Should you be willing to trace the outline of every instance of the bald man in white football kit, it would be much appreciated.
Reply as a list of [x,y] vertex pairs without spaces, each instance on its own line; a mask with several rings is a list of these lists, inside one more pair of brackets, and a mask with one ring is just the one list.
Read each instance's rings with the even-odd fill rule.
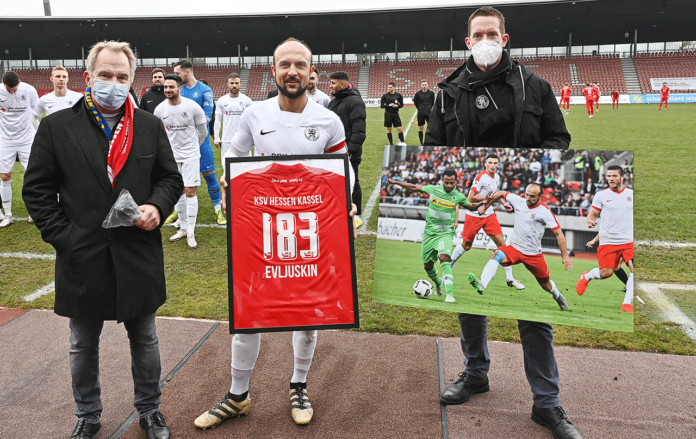
[[[239,127],[231,141],[226,157],[248,156],[253,146],[256,155],[348,154],[343,125],[336,114],[309,99],[306,92],[309,76],[313,69],[311,65],[311,52],[305,43],[290,38],[277,47],[274,53],[274,64],[272,71],[279,89],[279,96],[248,107],[241,116]],[[194,421],[195,426],[203,429],[214,428],[227,418],[245,415],[249,412],[251,401],[248,395],[250,377],[259,354],[261,335],[257,334],[235,334],[232,340],[232,382],[228,394],[211,410],[204,413]],[[294,369],[290,382],[291,413],[294,421],[300,425],[309,423],[313,415],[313,409],[307,396],[306,379],[314,354],[318,331],[293,331]],[[221,182],[224,207],[226,182],[223,175]],[[351,166],[351,186],[354,180]]]
[[13,71],[4,73],[0,87],[0,196],[4,213],[0,212],[0,228],[6,227],[13,223],[12,210],[12,198],[11,177],[15,162],[18,157],[22,167],[26,170],[34,137],[36,131],[31,122],[31,113],[39,99],[36,89],[32,86],[19,80],[19,76]]
[[[230,143],[239,126],[240,119],[244,111],[254,103],[248,96],[240,93],[241,81],[238,73],[231,73],[228,77],[228,83],[229,93],[219,98],[215,108],[214,141],[215,146],[221,148],[221,159],[224,173],[224,157],[230,146]],[[219,134],[222,127],[222,135]]]

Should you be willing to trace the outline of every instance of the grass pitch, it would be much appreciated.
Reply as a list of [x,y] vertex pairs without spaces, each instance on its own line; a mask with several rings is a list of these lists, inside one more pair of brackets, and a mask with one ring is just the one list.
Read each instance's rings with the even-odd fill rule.
[[[623,105],[616,112],[604,104],[593,119],[588,119],[582,106],[573,106],[565,121],[572,136],[571,149],[634,150],[636,192],[635,239],[696,242],[696,216],[690,207],[690,196],[693,192],[692,162],[693,140],[696,136],[696,105],[674,103],[667,111],[655,111],[655,105]],[[163,228],[163,241],[169,301],[159,310],[159,315],[227,319],[225,228],[197,229],[198,250],[190,251],[181,243],[168,243],[168,237],[175,231],[171,228]],[[361,326],[362,331],[454,337],[459,335],[458,322],[452,313],[372,302],[373,273],[376,248],[376,235],[362,233],[355,242]],[[0,306],[36,308],[53,308],[52,293],[33,302],[24,302],[21,298],[53,280],[53,261],[1,256],[15,252],[54,254],[52,247],[41,240],[39,230],[23,221],[16,221],[13,225],[0,231]],[[659,312],[649,312],[653,307],[649,301],[646,306],[636,304],[633,334],[629,333],[565,326],[555,327],[556,345],[696,355],[696,343],[688,338],[676,324],[662,321]],[[675,249],[637,245],[636,250],[636,280],[695,284],[696,249]],[[381,108],[367,108],[367,134],[360,171],[364,208],[381,174],[383,146],[387,141]],[[516,322],[510,319],[490,317],[489,338],[502,341],[519,341]],[[17,163],[13,175],[13,212],[16,218],[27,216],[21,198],[23,172]],[[213,211],[203,179],[199,192],[199,224],[214,224]],[[407,144],[418,145],[417,125],[411,125],[407,138]],[[377,210],[363,229],[374,232],[377,228]],[[405,125],[410,120],[415,108],[407,107],[400,112]],[[684,294],[680,306],[696,303],[696,294]],[[426,278],[420,266],[416,270],[413,279]],[[219,149],[213,149],[218,164]],[[534,283],[527,282],[529,291]],[[523,268],[514,271],[521,274]]]
[[[467,313],[499,317],[633,332],[633,314],[619,311],[624,295],[622,282],[615,277],[600,281],[591,281],[584,296],[578,296],[574,288],[581,273],[597,266],[596,261],[572,258],[574,268],[570,273],[564,270],[560,256],[545,256],[551,277],[569,304],[569,311],[561,311],[551,294],[544,291],[530,272],[522,265],[513,266],[514,277],[525,285],[525,289],[520,291],[507,286],[504,270],[500,268],[483,295],[479,295],[468,282],[467,275],[470,271],[480,279],[483,268],[489,259],[491,251],[472,249],[459,259],[453,270],[455,303],[444,303],[444,286],[442,296],[431,295],[428,299],[419,299],[412,291],[413,284],[419,279],[428,279],[420,258],[421,244],[417,243],[378,239],[374,274],[373,297],[376,302],[444,311]],[[436,264],[441,276],[441,268]]]

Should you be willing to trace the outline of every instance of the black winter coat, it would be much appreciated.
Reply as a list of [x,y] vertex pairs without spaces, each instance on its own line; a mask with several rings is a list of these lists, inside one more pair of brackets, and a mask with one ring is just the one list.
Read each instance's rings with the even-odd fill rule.
[[352,161],[359,163],[361,162],[362,146],[366,138],[366,111],[364,102],[359,92],[352,85],[347,88],[340,91],[335,96],[330,102],[328,108],[339,116],[344,126],[347,147]]
[[55,285],[55,313],[66,317],[124,321],[153,313],[165,302],[166,294],[162,241],[159,227],[148,232],[134,226],[105,229],[101,226],[122,189],[127,189],[138,205],[151,204],[158,207],[162,224],[183,192],[183,182],[176,166],[168,137],[161,121],[147,112],[137,109],[134,113],[132,146],[127,161],[111,186],[106,172],[108,144],[107,137],[88,112],[83,98],[72,107],[53,114],[43,119],[36,134],[24,180],[23,197],[28,211],[41,232],[42,238],[56,249]]
[[511,86],[515,97],[513,145],[473,145],[469,117],[469,104],[472,91],[468,84],[469,71],[466,62],[438,85],[440,89],[427,128],[424,144],[431,146],[465,146],[469,147],[494,146],[519,148],[568,149],[571,138],[566,128],[562,114],[549,83],[513,59],[505,75],[505,82]]

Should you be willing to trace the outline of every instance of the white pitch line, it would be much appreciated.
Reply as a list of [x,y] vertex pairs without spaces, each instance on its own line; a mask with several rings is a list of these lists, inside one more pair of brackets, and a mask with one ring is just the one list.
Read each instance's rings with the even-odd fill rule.
[[381,191],[381,178],[379,178],[370,196],[363,212],[363,224],[365,225],[364,230],[358,229],[358,234],[376,234],[374,232],[367,230],[367,224],[368,224],[378,198]]
[[653,241],[650,240],[646,241],[636,241],[635,244],[656,247],[680,248],[691,248],[696,247],[696,243],[680,242]]
[[5,253],[0,253],[0,257],[15,258],[36,259],[40,259],[55,260],[56,257],[55,254],[38,254],[34,253],[12,252],[3,252]]
[[43,296],[55,291],[55,281],[51,281],[50,283],[39,289],[35,292],[31,294],[24,297],[23,300],[29,302],[33,301]]
[[411,126],[413,122],[417,115],[417,112],[419,111],[416,110],[413,115],[407,126],[407,127],[404,133],[404,138],[405,140],[407,136]]
[[657,283],[639,282],[638,287],[646,293],[650,298],[660,309],[667,320],[678,324],[688,337],[696,342],[696,323],[683,313],[661,290],[684,290],[691,291],[696,290],[696,285],[686,285],[662,283]]

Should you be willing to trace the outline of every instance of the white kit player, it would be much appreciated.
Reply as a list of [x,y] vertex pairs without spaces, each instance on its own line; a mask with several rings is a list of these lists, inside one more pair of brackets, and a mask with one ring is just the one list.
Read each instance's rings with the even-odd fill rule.
[[[239,127],[231,142],[231,146],[227,153],[228,157],[247,156],[254,146],[256,155],[286,155],[331,153],[336,154],[347,154],[343,125],[337,115],[308,99],[306,92],[309,76],[313,69],[311,65],[312,53],[305,43],[290,37],[274,50],[274,64],[271,69],[279,91],[278,97],[255,104],[243,113]],[[260,350],[261,334],[235,334],[232,340],[231,385],[229,392],[218,405],[198,417],[194,422],[195,426],[203,429],[214,428],[227,418],[245,415],[250,411],[249,381]],[[309,423],[313,415],[313,409],[307,396],[306,379],[314,354],[318,331],[293,331],[294,369],[290,382],[291,413],[294,421],[300,425]],[[222,204],[226,205],[225,192],[227,185],[224,175],[220,182],[223,189]],[[349,165],[351,186],[354,181],[352,169]],[[357,210],[353,204],[352,217]]]
[[[224,157],[230,146],[230,142],[237,130],[242,113],[253,104],[252,100],[241,92],[240,94],[241,82],[239,74],[235,73],[231,73],[228,77],[228,85],[229,93],[219,98],[217,102],[215,112],[214,135],[214,143],[216,147],[221,148],[221,154],[222,166],[224,170]],[[222,126],[222,136],[220,133]]]
[[16,72],[8,71],[3,75],[0,89],[0,196],[4,213],[0,212],[0,228],[6,227],[13,223],[11,177],[15,162],[18,157],[22,167],[26,170],[35,133],[31,120],[31,113],[39,99],[36,89],[27,83],[21,82]]
[[60,110],[72,107],[83,95],[68,88],[69,76],[68,72],[63,66],[55,66],[52,70],[50,79],[54,87],[54,91],[43,96],[39,99],[37,104],[32,111],[32,123],[37,130],[41,118],[44,113],[48,116]]
[[542,187],[535,183],[530,183],[526,188],[525,199],[509,192],[501,191],[489,198],[484,206],[478,207],[481,213],[494,202],[503,198],[515,208],[515,221],[513,234],[510,245],[501,246],[492,254],[491,258],[484,268],[479,281],[473,273],[469,273],[469,281],[479,294],[483,294],[486,288],[497,272],[499,265],[508,266],[522,263],[536,278],[540,286],[554,297],[561,310],[568,310],[567,302],[549,276],[549,271],[541,249],[541,240],[547,227],[555,234],[561,252],[563,264],[567,272],[572,270],[573,266],[568,254],[564,235],[553,213],[545,206],[540,203]]
[[331,100],[331,98],[323,92],[317,88],[318,82],[319,73],[315,69],[310,75],[309,83],[307,87],[307,94],[308,98],[314,101],[327,108]]
[[[461,256],[471,248],[476,236],[482,228],[498,248],[505,245],[502,229],[492,207],[490,206],[482,215],[475,211],[466,210],[466,216],[462,235],[463,243],[455,248],[452,254],[452,267]],[[478,174],[474,181],[467,198],[471,203],[483,202],[489,194],[496,194],[500,185],[500,178],[498,174],[499,158],[496,154],[488,154],[484,162],[485,170]],[[512,266],[504,266],[508,286],[521,290],[526,287],[512,276]],[[501,197],[500,202],[508,212],[512,212],[512,207]]]
[[192,249],[198,248],[195,238],[195,231],[198,209],[198,201],[196,189],[200,184],[200,146],[207,136],[207,123],[204,111],[195,101],[180,96],[182,81],[179,76],[171,74],[165,77],[164,86],[164,92],[166,99],[155,108],[154,115],[161,119],[165,127],[171,144],[174,157],[184,182],[184,192],[175,207],[180,221],[180,230],[170,238],[171,243],[186,238],[188,247]]
[[576,286],[576,291],[580,296],[584,293],[590,281],[596,279],[605,279],[611,277],[620,266],[621,260],[625,261],[629,268],[631,273],[626,284],[626,292],[621,311],[633,312],[634,282],[633,274],[634,270],[633,219],[633,190],[623,186],[623,169],[617,165],[607,167],[607,179],[610,187],[599,192],[595,196],[587,219],[588,227],[593,228],[597,226],[597,216],[601,214],[601,220],[599,224],[599,246],[597,252],[599,268],[595,268],[582,274]]

